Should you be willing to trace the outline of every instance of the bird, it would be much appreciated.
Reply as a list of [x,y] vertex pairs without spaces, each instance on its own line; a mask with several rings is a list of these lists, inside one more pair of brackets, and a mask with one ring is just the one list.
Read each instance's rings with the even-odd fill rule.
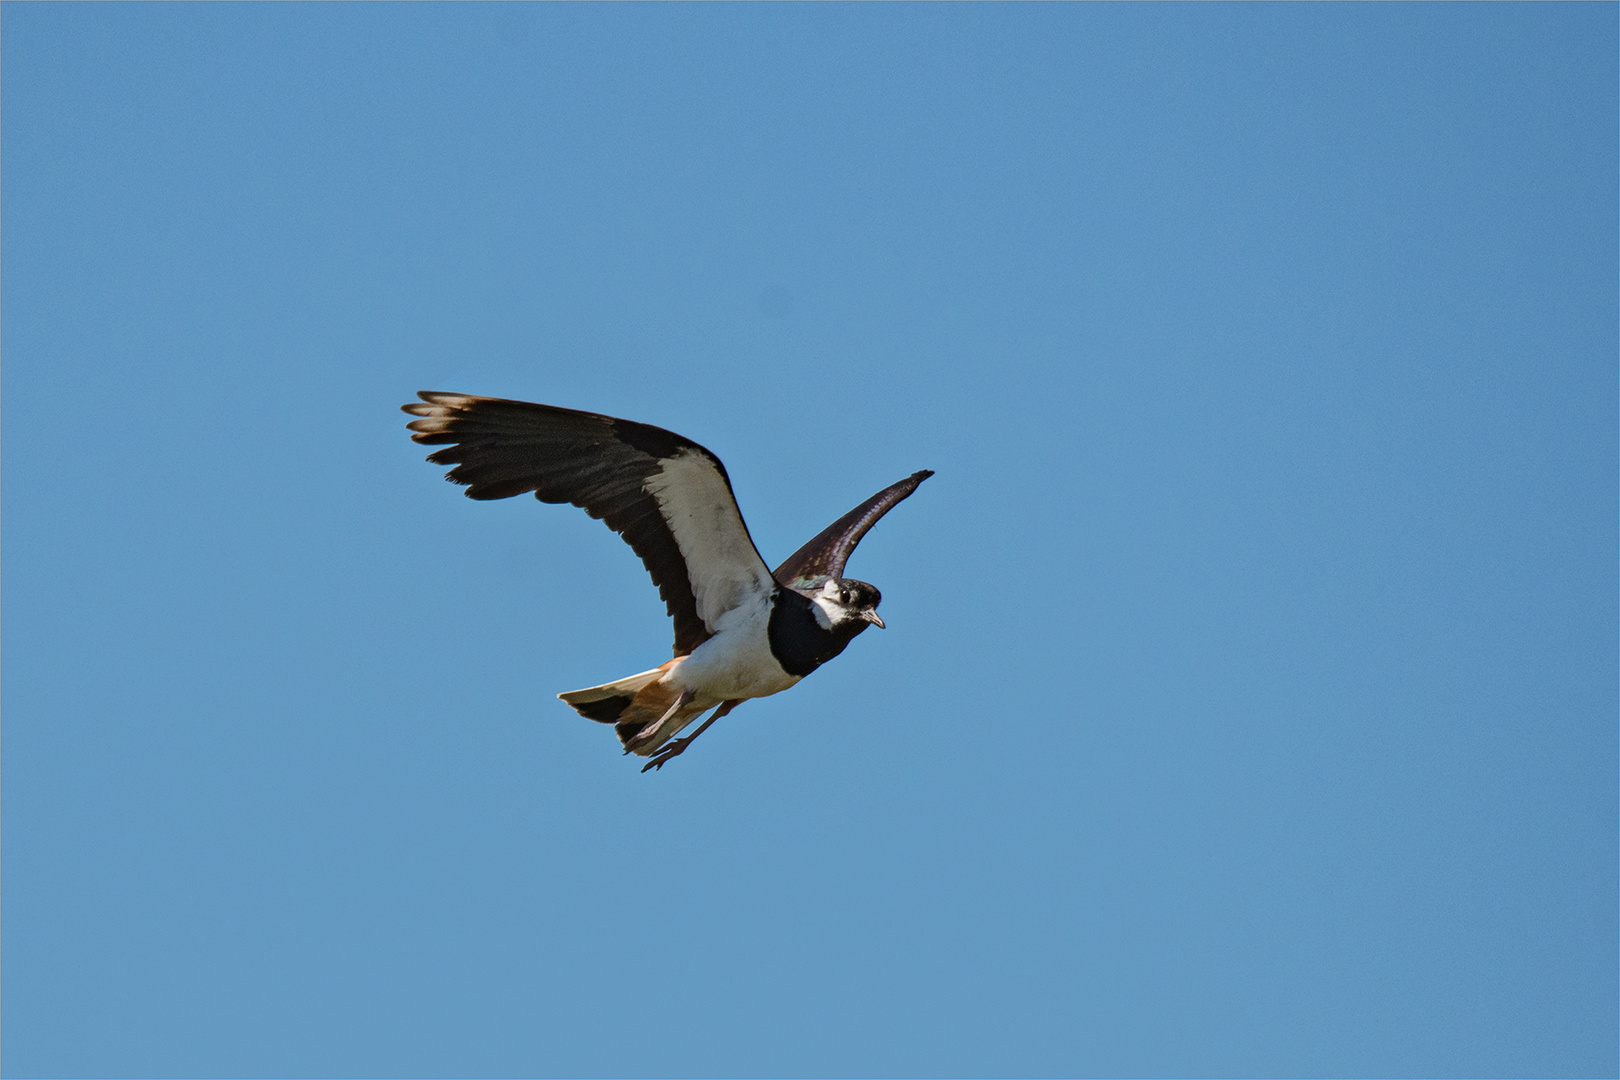
[[[842,576],[851,553],[873,525],[934,473],[922,469],[870,496],[771,571],[755,546],[736,502],[725,467],[713,452],[685,437],[649,424],[549,405],[447,392],[423,391],[401,409],[417,418],[407,423],[413,442],[444,447],[427,456],[430,463],[453,466],[445,475],[475,501],[502,499],[532,492],[541,503],[572,503],[619,534],[640,558],[663,599],[674,626],[673,657],[655,668],[602,684],[556,695],[585,718],[613,726],[625,753],[649,759],[640,771],[659,770],[740,703],[785,691],[836,656],[868,626],[885,627],[877,612],[882,593],[870,583]],[[711,715],[689,736],[679,733],[710,709]]]

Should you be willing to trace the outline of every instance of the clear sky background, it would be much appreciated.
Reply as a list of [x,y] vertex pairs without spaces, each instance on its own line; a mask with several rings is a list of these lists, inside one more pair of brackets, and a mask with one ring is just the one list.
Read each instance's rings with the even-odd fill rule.
[[[11,1076],[497,1075],[1614,1075],[1617,1064],[1617,15],[1615,6],[6,6],[4,10],[4,1070]],[[865,540],[849,572],[882,588],[887,623],[790,693],[744,706],[658,775],[551,696],[667,659],[670,624],[632,552],[576,509],[465,500],[407,439],[400,407],[419,388],[519,397],[666,425],[722,456],[758,545],[773,564],[868,494],[920,467],[939,472]]]

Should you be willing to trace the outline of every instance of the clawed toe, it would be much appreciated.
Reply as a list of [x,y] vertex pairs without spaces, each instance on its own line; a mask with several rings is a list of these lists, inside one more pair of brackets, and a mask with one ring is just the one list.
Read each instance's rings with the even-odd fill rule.
[[640,772],[660,769],[666,762],[684,752],[692,742],[712,725],[716,720],[725,715],[741,703],[741,699],[726,700],[690,735],[671,740],[664,747],[657,751],[643,767]]
[[665,763],[683,752],[690,741],[690,737],[673,740],[659,751],[642,767],[641,772],[660,769]]

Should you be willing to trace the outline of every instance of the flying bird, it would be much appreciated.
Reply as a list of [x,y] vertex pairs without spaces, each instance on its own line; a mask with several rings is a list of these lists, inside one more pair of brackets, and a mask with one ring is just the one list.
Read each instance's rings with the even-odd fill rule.
[[[872,584],[841,576],[853,549],[878,520],[934,473],[924,469],[878,492],[829,526],[771,572],[757,550],[740,513],[724,466],[712,452],[682,436],[651,425],[586,412],[511,400],[425,391],[402,409],[418,418],[407,424],[416,443],[445,446],[426,460],[454,467],[445,475],[475,500],[501,499],[531,492],[543,503],[572,503],[620,534],[644,563],[674,622],[673,658],[652,670],[557,696],[587,719],[613,725],[626,752],[649,758],[642,771],[661,768],[720,718],[746,700],[784,691],[839,654],[867,626],[885,627],[876,610],[882,595]],[[710,708],[714,712],[692,735],[675,736]]]

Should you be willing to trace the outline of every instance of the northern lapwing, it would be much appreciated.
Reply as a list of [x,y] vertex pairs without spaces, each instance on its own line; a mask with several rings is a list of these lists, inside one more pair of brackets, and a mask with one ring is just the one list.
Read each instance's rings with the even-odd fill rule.
[[[531,492],[543,503],[573,503],[620,534],[642,560],[674,620],[673,659],[649,671],[558,696],[586,718],[614,725],[626,752],[652,759],[641,770],[660,768],[718,719],[746,700],[783,692],[844,650],[852,639],[872,624],[883,629],[878,588],[841,575],[853,549],[878,520],[934,473],[924,469],[882,490],[833,523],[771,572],[755,547],[736,503],[725,468],[714,454],[687,438],[651,425],[541,404],[440,392],[423,392],[402,410],[419,417],[407,424],[418,444],[445,445],[426,460],[452,467],[446,479],[466,486],[468,498],[491,501]],[[715,711],[691,736],[674,736],[711,707]]]

